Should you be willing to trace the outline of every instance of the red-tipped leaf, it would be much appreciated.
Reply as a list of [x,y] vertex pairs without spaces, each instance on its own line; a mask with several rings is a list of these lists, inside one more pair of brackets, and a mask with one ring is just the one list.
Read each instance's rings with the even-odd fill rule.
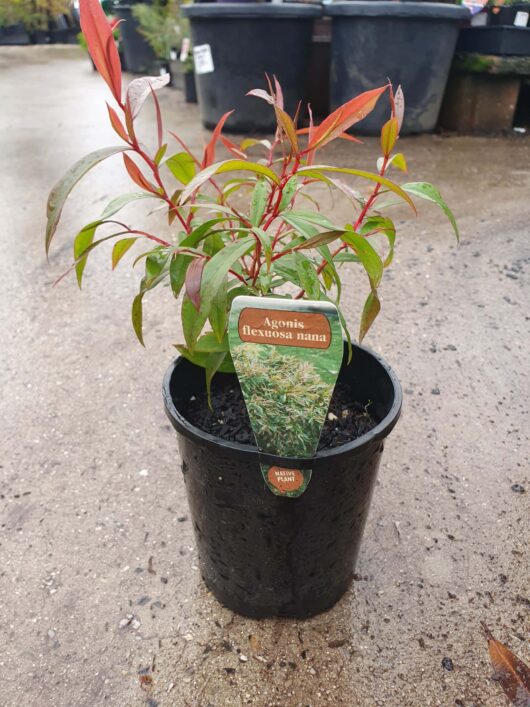
[[224,114],[217,123],[210,140],[204,151],[203,162],[202,160],[201,169],[212,165],[215,159],[215,147],[225,123],[228,118],[234,111],[233,110]]
[[114,109],[107,103],[107,107],[111,124],[113,128],[120,138],[129,143],[129,138],[125,129],[119,117]]
[[199,311],[201,302],[200,293],[203,271],[206,261],[204,258],[195,258],[190,264],[186,272],[185,283],[185,290],[188,297],[193,304],[196,310]]
[[144,176],[136,164],[128,155],[124,154],[123,157],[125,166],[128,173],[133,182],[134,182],[141,188],[152,193],[157,193],[156,189]]
[[111,26],[98,0],[80,0],[79,4],[80,12],[80,24],[92,59],[98,71],[109,87],[115,99],[121,104],[121,67],[117,48],[114,39]]
[[308,146],[306,152],[323,146],[338,137],[356,123],[365,117],[372,111],[381,95],[389,86],[385,86],[365,92],[354,98],[340,107],[332,113],[314,130],[311,142]]

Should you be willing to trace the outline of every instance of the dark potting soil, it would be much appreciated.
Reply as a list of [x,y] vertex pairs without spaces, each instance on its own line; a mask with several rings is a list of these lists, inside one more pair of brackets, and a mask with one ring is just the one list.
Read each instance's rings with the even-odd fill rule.
[[[215,387],[215,379],[212,388],[212,402],[213,412],[208,406],[206,393],[193,396],[181,411],[189,422],[203,431],[225,440],[245,444],[256,445],[252,431],[244,399],[239,385]],[[370,413],[369,406],[352,400],[348,389],[339,382],[334,391],[317,450],[334,448],[352,441],[374,428],[378,424]]]

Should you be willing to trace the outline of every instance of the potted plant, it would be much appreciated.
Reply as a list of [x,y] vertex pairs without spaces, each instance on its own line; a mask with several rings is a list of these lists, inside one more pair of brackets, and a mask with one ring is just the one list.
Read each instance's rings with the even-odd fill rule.
[[30,41],[28,33],[22,21],[22,7],[20,3],[14,3],[9,0],[0,0],[0,45],[22,45],[29,44]]
[[[360,319],[359,342],[373,323],[380,309],[378,290],[383,273],[392,260],[396,231],[392,218],[383,211],[399,202],[414,211],[414,196],[436,203],[445,211],[457,233],[454,217],[434,186],[422,182],[399,185],[387,176],[388,171],[406,170],[406,159],[396,148],[404,111],[403,92],[384,85],[355,97],[319,124],[297,129],[297,121],[285,111],[279,82],[271,80],[268,91],[256,88],[248,100],[263,100],[278,120],[273,140],[248,139],[236,145],[221,132],[229,114],[222,116],[202,154],[196,156],[175,133],[176,153],[166,140],[156,92],[168,79],[161,77],[135,79],[123,94],[118,56],[109,27],[96,0],[81,0],[81,23],[94,63],[111,90],[116,105],[109,107],[109,118],[121,144],[98,150],[83,158],[55,185],[49,197],[46,249],[50,247],[65,202],[72,188],[90,169],[112,155],[119,155],[138,192],[115,197],[101,215],[83,227],[74,240],[74,265],[80,285],[89,253],[105,242],[113,241],[112,264],[115,268],[130,249],[143,242],[137,261],[145,264],[145,273],[132,305],[132,322],[138,339],[143,343],[142,301],[158,285],[169,285],[171,296],[180,298],[184,341],[176,346],[180,355],[168,370],[163,386],[166,410],[178,433],[184,475],[199,549],[202,574],[209,588],[227,606],[246,615],[308,616],[331,607],[349,586],[385,439],[397,420],[401,405],[400,384],[385,362],[369,350],[352,342],[342,315],[345,336],[343,365],[321,441],[324,445],[312,460],[313,480],[299,498],[276,497],[265,487],[259,472],[259,456],[250,431],[227,342],[227,319],[235,296],[246,295],[257,303],[264,294],[288,305],[311,306],[311,301],[335,302],[340,309],[342,263],[353,262],[367,283],[367,297]],[[326,145],[337,139],[356,142],[345,132],[369,113],[384,95],[389,101],[389,116],[381,130],[381,153],[376,172],[326,165],[321,155]],[[134,199],[155,200],[165,209],[176,236],[171,240],[127,225],[118,212]],[[303,204],[315,184],[325,184],[351,202],[351,217],[345,225]],[[135,120],[145,100],[154,101],[157,118],[156,144],[151,152],[138,135]],[[363,194],[342,180],[354,177],[370,189]],[[265,380],[276,364],[270,357],[263,363]],[[305,390],[307,369],[296,378],[299,389]],[[230,155],[218,161],[217,149],[223,147]],[[256,149],[261,156],[256,160],[248,155]]]
[[166,72],[170,74],[170,84],[171,80],[170,62],[172,54],[176,49],[180,48],[183,36],[179,3],[174,0],[170,0],[164,4],[159,3],[148,5],[142,3],[132,6],[133,17],[137,20],[139,33],[144,36],[155,54],[161,75]]
[[[458,35],[459,23],[470,16],[467,8],[453,4],[422,2],[400,2],[381,0],[334,2],[325,5],[325,14],[332,18],[330,99],[332,108],[342,104],[347,97],[390,78],[393,83],[402,85],[407,98],[407,112],[403,126],[403,133],[419,133],[432,131],[436,125]],[[382,105],[378,107],[360,127],[362,133],[376,134],[384,116]]]
[[[120,32],[120,37],[123,47],[127,70],[135,74],[153,73],[157,68],[157,57],[151,46],[144,35],[140,31],[139,23],[133,11],[138,3],[134,0],[128,2],[118,2],[114,7],[114,11],[118,19],[121,20],[119,28]],[[143,4],[152,4],[146,0]]]
[[530,26],[530,2],[522,2],[519,0],[490,0],[487,5],[488,24],[492,26],[511,26],[526,27]]
[[497,0],[492,4],[487,6],[487,26],[474,26],[461,29],[457,46],[457,52],[474,53],[497,56],[530,56],[530,3],[515,2]]
[[[264,105],[247,101],[245,97],[248,91],[262,82],[265,72],[276,75],[282,84],[286,109],[294,113],[298,100],[305,95],[308,67],[311,54],[313,21],[323,13],[320,6],[290,2],[282,3],[236,3],[190,3],[182,7],[182,14],[190,20],[199,107],[203,125],[212,130],[225,112],[235,109],[234,115],[227,127],[230,132],[272,132],[275,128],[274,114]],[[271,49],[271,38],[274,42],[274,50]]]

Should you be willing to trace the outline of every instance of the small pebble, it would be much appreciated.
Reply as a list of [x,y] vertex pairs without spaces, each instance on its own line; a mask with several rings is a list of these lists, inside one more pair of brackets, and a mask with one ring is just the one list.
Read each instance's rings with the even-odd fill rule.
[[239,660],[242,662],[248,662],[248,657],[246,655],[242,654],[239,655]]
[[516,493],[521,493],[519,494],[525,493],[525,487],[518,483],[511,485],[511,490]]
[[438,387],[436,387],[431,389],[431,394],[434,395],[440,395],[440,391]]
[[442,667],[447,671],[453,671],[454,667],[453,662],[450,657],[444,657],[442,660]]

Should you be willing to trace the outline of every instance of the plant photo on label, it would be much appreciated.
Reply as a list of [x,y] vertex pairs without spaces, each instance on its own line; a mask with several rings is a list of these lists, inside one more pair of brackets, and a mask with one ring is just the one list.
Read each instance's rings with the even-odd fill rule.
[[[80,287],[90,252],[104,243],[113,242],[111,260],[113,270],[136,242],[144,242],[143,251],[134,261],[134,266],[143,260],[145,270],[132,305],[132,323],[139,341],[143,344],[143,297],[160,284],[169,284],[173,297],[180,298],[184,341],[176,346],[183,356],[206,370],[208,382],[216,371],[233,372],[227,341],[227,319],[233,299],[239,295],[332,301],[337,305],[348,341],[350,337],[340,306],[349,296],[343,289],[340,268],[343,263],[355,262],[366,276],[366,300],[360,316],[358,338],[361,342],[380,311],[378,289],[385,269],[392,263],[396,233],[395,223],[388,214],[396,204],[405,204],[414,214],[416,197],[435,203],[445,212],[458,238],[458,231],[453,215],[434,185],[417,181],[398,185],[387,173],[407,172],[406,157],[396,149],[404,111],[404,97],[400,87],[394,92],[390,84],[374,88],[346,102],[316,126],[308,105],[308,126],[300,128],[301,105],[293,116],[285,112],[281,86],[274,76],[268,79],[268,88],[249,91],[249,100],[265,100],[276,115],[277,129],[272,140],[249,138],[236,144],[222,133],[230,112],[222,116],[202,154],[194,154],[173,130],[165,131],[156,92],[168,81],[167,77],[136,78],[123,92],[120,62],[111,29],[97,0],[80,0],[81,26],[94,64],[111,91],[114,102],[107,104],[110,123],[120,140],[118,145],[101,148],[79,160],[51,191],[47,209],[46,252],[50,247],[67,197],[74,186],[92,168],[110,156],[119,155],[136,191],[114,197],[99,216],[95,216],[74,238],[74,266]],[[379,100],[389,101],[389,118],[381,128],[380,153],[375,172],[326,164],[324,147],[336,139],[353,148],[356,141],[347,131],[371,112]],[[130,203],[143,198],[160,203],[175,234],[170,241],[127,224],[119,213]],[[321,213],[311,191],[314,184],[324,184],[351,204],[351,217],[345,224]],[[137,133],[136,119],[145,101],[152,101],[156,110],[157,130],[151,151]],[[368,192],[350,186],[348,177],[368,187]],[[234,206],[234,199],[244,195],[246,207]]]

